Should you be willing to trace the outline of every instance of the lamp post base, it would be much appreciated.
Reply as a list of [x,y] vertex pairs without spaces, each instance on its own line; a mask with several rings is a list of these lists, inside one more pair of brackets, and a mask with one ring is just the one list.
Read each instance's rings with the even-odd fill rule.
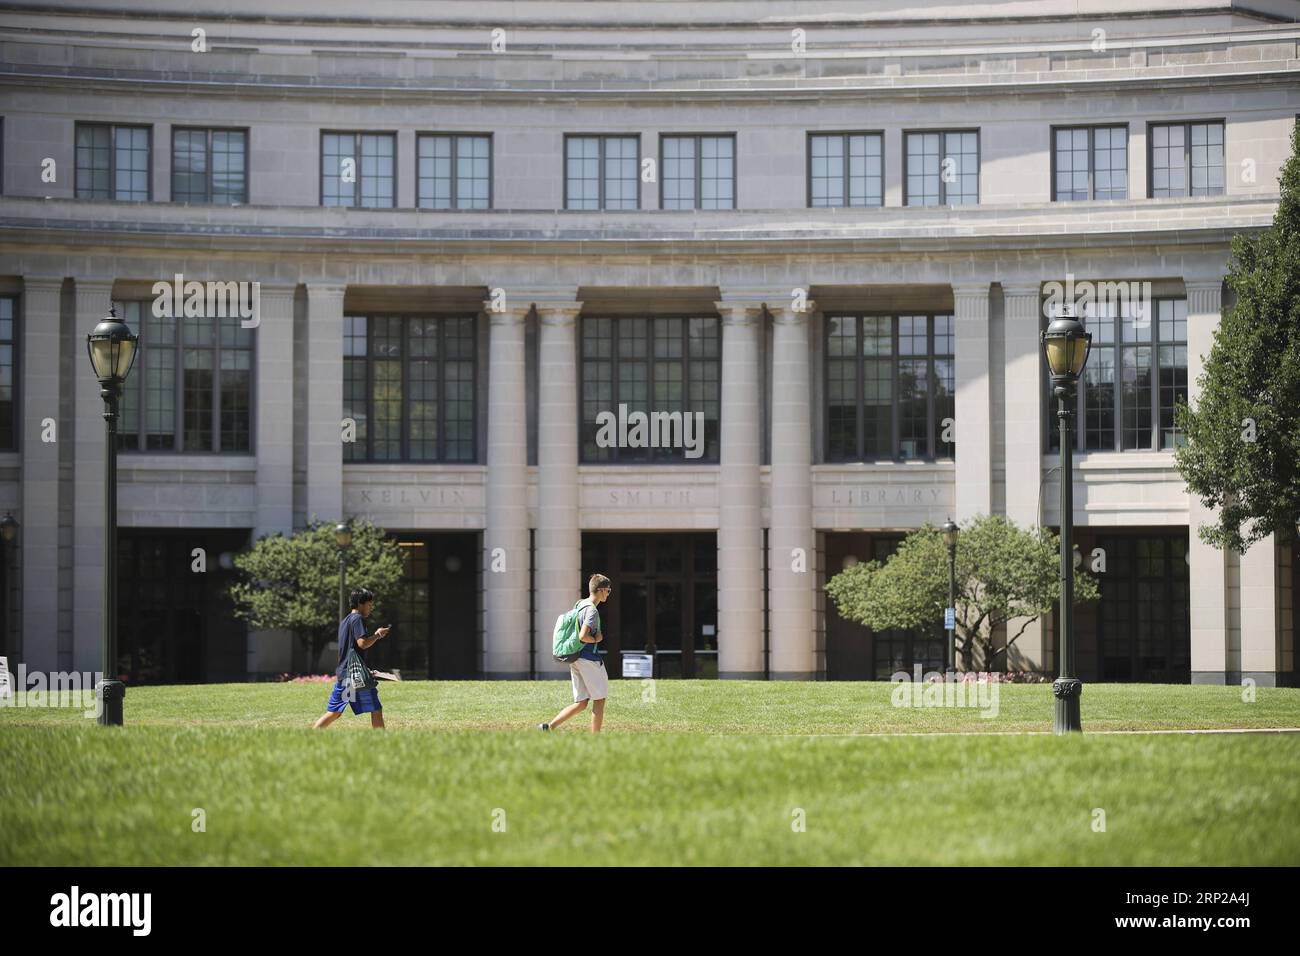
[[1058,735],[1073,732],[1082,732],[1080,701],[1082,689],[1082,681],[1076,678],[1059,678],[1054,681],[1052,686],[1055,699],[1055,709],[1053,731]]
[[106,681],[99,683],[96,688],[97,702],[99,711],[98,716],[98,723],[103,726],[123,726],[125,685],[123,681]]

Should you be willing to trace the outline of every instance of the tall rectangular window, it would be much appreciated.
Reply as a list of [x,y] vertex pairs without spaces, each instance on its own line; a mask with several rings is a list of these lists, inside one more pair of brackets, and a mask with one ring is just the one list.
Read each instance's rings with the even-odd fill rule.
[[77,123],[75,129],[75,194],[77,198],[147,201],[151,198],[150,126],[121,126],[91,123]]
[[[720,320],[707,317],[583,317],[582,324],[581,395],[581,428],[583,462],[681,462],[686,464],[717,462],[719,451],[720,376]],[[651,426],[644,427],[638,440],[632,420],[624,418],[622,405],[627,413],[679,415],[680,424],[670,424],[668,442],[652,447]],[[698,457],[687,457],[686,438],[687,416],[691,416],[692,438],[701,452]],[[614,421],[614,432],[605,427],[602,439],[602,420]],[[629,421],[626,437],[619,432],[619,421]],[[702,414],[703,434],[693,429]],[[664,437],[663,427],[656,431]]]
[[247,453],[252,450],[253,366],[253,329],[244,328],[240,317],[155,317],[149,301],[115,302],[118,316],[139,336],[137,357],[120,402],[118,445],[121,450]]
[[639,209],[639,136],[608,136],[566,135],[565,140],[565,208],[572,210]]
[[395,135],[390,133],[322,132],[321,137],[321,203],[325,206],[360,208],[395,208]]
[[[1187,301],[1182,298],[1157,298],[1150,304],[1130,300],[1085,302],[1080,318],[1093,337],[1088,360],[1077,390],[1075,451],[1170,450],[1185,440],[1173,425],[1176,403],[1187,400]],[[1059,430],[1055,413],[1057,403],[1049,382],[1047,387],[1049,447],[1059,449]]]
[[355,441],[344,443],[344,460],[352,461],[470,462],[475,460],[475,318],[468,316],[353,315],[344,317],[343,415],[356,423]]
[[826,371],[827,383],[827,458],[834,461],[945,459],[955,455],[953,424],[955,404],[954,317],[950,314],[876,315],[827,315]]
[[691,136],[673,136],[661,137],[661,209],[735,209],[735,141],[733,135]]
[[920,206],[974,204],[979,202],[979,156],[978,131],[924,131],[905,133],[905,205]]
[[883,205],[883,137],[881,133],[858,133],[810,134],[808,138],[808,203],[810,207],[878,207]]
[[246,130],[200,129],[173,127],[172,200],[176,202],[230,205],[248,202],[247,178],[248,162]]
[[1154,198],[1188,196],[1222,195],[1225,189],[1224,146],[1224,125],[1222,121],[1170,124],[1151,124],[1149,128],[1150,172],[1150,196]]
[[16,314],[16,298],[11,296],[0,297],[0,450],[17,450],[18,436],[16,425],[16,372],[17,346],[15,330]]
[[491,139],[489,135],[465,134],[420,134],[417,138],[417,207],[431,209],[489,209],[491,204]]
[[1123,126],[1057,128],[1053,130],[1054,201],[1127,199],[1127,127]]

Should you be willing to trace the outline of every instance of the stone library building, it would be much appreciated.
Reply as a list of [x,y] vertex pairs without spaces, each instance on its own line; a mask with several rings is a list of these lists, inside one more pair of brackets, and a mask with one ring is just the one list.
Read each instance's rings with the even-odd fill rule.
[[[373,521],[401,546],[406,586],[388,610],[397,628],[370,663],[428,679],[556,678],[550,631],[596,571],[613,579],[602,650],[615,676],[626,653],[652,653],[655,677],[864,680],[945,666],[943,627],[874,632],[839,615],[824,586],[842,567],[889,556],[911,529],[998,513],[1022,527],[1060,528],[1060,448],[1040,333],[1056,310],[1077,306],[1094,342],[1078,393],[1073,468],[1075,542],[1083,555],[1105,550],[1098,600],[1077,610],[1078,674],[1086,681],[1295,684],[1297,542],[1267,538],[1240,555],[1203,544],[1196,531],[1210,516],[1175,468],[1177,402],[1191,399],[1224,306],[1231,237],[1269,226],[1300,105],[1300,3],[1295,0],[1022,0],[593,2],[234,0],[212,3],[46,0],[0,10],[0,507],[18,527],[0,546],[0,654],[35,671],[99,670],[105,610],[105,421],[85,336],[112,308],[140,338],[117,434],[116,668],[132,683],[260,680],[333,668],[333,648],[313,662],[289,632],[251,630],[231,612],[232,558],[263,536],[322,522]],[[1005,655],[1010,669],[1055,674],[1057,633],[1051,615],[1031,623]]]

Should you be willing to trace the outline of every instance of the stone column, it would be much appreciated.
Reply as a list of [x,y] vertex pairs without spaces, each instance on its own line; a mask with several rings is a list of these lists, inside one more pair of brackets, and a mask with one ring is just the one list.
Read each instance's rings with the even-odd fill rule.
[[[55,441],[44,441],[46,419],[53,419],[58,428],[60,395],[59,366],[62,277],[24,275],[20,340],[22,353],[20,363],[22,414],[19,429],[19,448],[21,452],[21,525],[19,543],[21,550],[22,624],[19,629],[19,643],[10,669],[22,660],[31,670],[58,671],[59,489],[59,441],[70,437],[54,432]],[[85,358],[74,370],[90,377],[89,361]]]
[[[1240,558],[1240,579],[1239,610],[1240,634],[1239,663],[1241,679],[1252,679],[1260,686],[1275,687],[1281,664],[1278,629],[1278,601],[1276,543],[1274,535],[1270,534],[1252,545]],[[1194,603],[1191,612],[1194,623],[1196,611]]]
[[[1198,496],[1189,493],[1189,594],[1191,683],[1224,684],[1228,673],[1228,554],[1201,541],[1198,532],[1199,526],[1216,521],[1214,510],[1205,507]],[[1198,379],[1203,371],[1205,358],[1211,350],[1214,332],[1220,322],[1222,277],[1187,281],[1188,402],[1194,407],[1199,399]]]
[[572,294],[565,297],[531,297],[539,318],[538,476],[538,508],[535,546],[536,568],[534,671],[538,676],[568,677],[568,666],[554,662],[550,644],[555,618],[585,594],[581,563],[581,530],[579,526],[578,448],[578,377],[576,324],[581,305]]
[[722,301],[715,303],[722,317],[722,344],[719,489],[719,522],[717,556],[719,678],[762,679],[764,675],[763,644],[763,537],[760,476],[761,432],[760,341],[763,301],[751,299],[729,300],[724,292]]
[[306,413],[307,417],[306,452],[307,475],[306,502],[307,520],[318,519],[329,523],[342,520],[342,457],[343,317],[344,285],[326,282],[308,282]]
[[[256,433],[255,437],[257,510],[252,540],[276,533],[290,535],[293,531],[293,349],[295,285],[260,283],[259,325],[254,329],[256,366]],[[286,631],[249,631],[245,667],[250,674],[291,669],[292,635]]]
[[[1038,526],[1042,491],[1042,461],[1044,450],[1044,410],[1047,396],[1042,371],[1045,362],[1039,339],[1041,327],[1040,285],[1035,283],[1003,283],[1004,309],[1004,343],[1005,497],[1007,518],[1020,527],[1032,529]],[[1044,669],[1051,638],[1040,619],[1028,625],[1008,654],[1008,667],[1014,666],[1017,650],[1026,669]],[[1023,618],[1007,623],[1008,635],[1019,631]],[[962,435],[958,430],[959,449]]]
[[493,301],[485,302],[490,324],[488,378],[489,384],[486,493],[486,526],[484,537],[485,626],[483,672],[486,678],[525,679],[530,676],[529,643],[529,540],[525,380],[525,320],[532,303],[516,296],[502,312],[492,312]]
[[956,513],[954,517],[959,523],[976,515],[988,515],[992,509],[992,446],[989,353],[989,282],[953,285],[955,321],[956,451]]
[[[75,327],[77,336],[72,369],[75,415],[73,529],[73,638],[72,661],[59,661],[59,669],[85,671],[100,671],[102,663],[104,580],[103,554],[105,529],[104,496],[105,434],[104,403],[85,351],[85,337],[108,313],[111,303],[113,280],[103,278],[77,278],[75,285]],[[36,625],[29,620],[26,630],[30,632]]]
[[803,312],[795,312],[788,302],[767,303],[774,318],[769,554],[770,630],[769,676],[773,679],[813,679],[816,675],[814,593],[817,581],[816,552],[812,521],[811,441],[809,318],[815,307],[810,301]]

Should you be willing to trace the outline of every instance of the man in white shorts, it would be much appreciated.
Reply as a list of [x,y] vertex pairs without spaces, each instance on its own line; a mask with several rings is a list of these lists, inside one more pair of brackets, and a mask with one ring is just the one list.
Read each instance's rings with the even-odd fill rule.
[[589,598],[580,605],[578,623],[583,646],[580,656],[570,664],[574,703],[563,709],[551,722],[538,725],[540,730],[549,731],[585,709],[589,699],[593,707],[592,732],[599,732],[602,726],[605,701],[608,694],[608,678],[604,664],[599,655],[597,645],[604,639],[598,605],[607,600],[612,590],[611,580],[601,574],[593,574],[589,581]]

